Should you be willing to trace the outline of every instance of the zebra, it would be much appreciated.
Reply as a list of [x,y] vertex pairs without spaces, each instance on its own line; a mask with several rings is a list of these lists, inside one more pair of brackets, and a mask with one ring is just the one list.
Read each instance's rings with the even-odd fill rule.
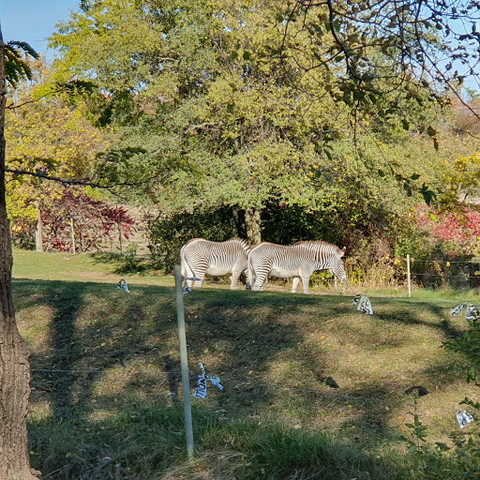
[[315,270],[329,269],[341,283],[346,283],[346,276],[342,258],[345,253],[346,247],[341,249],[335,245],[320,241],[302,241],[288,246],[265,242],[259,244],[250,251],[248,257],[248,282],[254,290],[262,290],[268,275],[284,278],[293,277],[292,292],[296,292],[298,284],[302,280],[304,293],[309,294],[309,280]]
[[250,249],[249,245],[246,240],[235,238],[222,242],[216,242],[210,241],[200,238],[194,238],[187,242],[180,250],[181,266],[181,272],[188,289],[192,287],[193,281],[195,287],[200,287],[204,279],[205,274],[216,276],[225,275],[231,273],[231,289],[236,289],[238,280],[240,276],[248,267],[248,253]]

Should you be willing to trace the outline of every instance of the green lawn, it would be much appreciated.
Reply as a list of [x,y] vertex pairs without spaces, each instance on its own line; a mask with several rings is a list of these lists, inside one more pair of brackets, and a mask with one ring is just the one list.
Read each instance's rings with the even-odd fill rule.
[[[359,479],[430,478],[410,475],[417,464],[415,458],[405,459],[406,442],[399,437],[409,434],[413,397],[405,392],[417,386],[429,393],[418,398],[417,412],[429,429],[428,441],[450,443],[449,434],[458,431],[454,412],[465,395],[478,396],[478,388],[465,383],[461,357],[444,351],[441,343],[465,330],[466,319],[449,315],[460,299],[438,293],[418,299],[369,295],[375,312],[371,317],[354,310],[352,293],[304,296],[283,291],[229,291],[227,284],[208,284],[185,297],[188,346],[193,392],[199,361],[204,363],[208,374],[220,376],[225,389],[222,393],[211,385],[206,400],[193,399],[196,451],[196,461],[186,462],[182,422],[181,387],[173,278],[157,276],[121,276],[111,273],[115,265],[96,263],[92,257],[15,251],[14,290],[19,327],[31,350],[32,386],[30,424],[32,464],[52,479],[106,479],[297,479]],[[127,278],[131,294],[116,288],[119,278]],[[479,302],[472,291],[464,301]]]
[[115,273],[120,266],[119,257],[97,254],[98,255],[82,254],[73,255],[68,253],[44,253],[14,249],[13,275],[15,279],[50,280],[82,282],[118,283],[119,279],[126,278],[128,283],[141,283],[153,285],[167,285],[172,286],[174,282],[173,276],[164,276],[153,273],[128,275]]

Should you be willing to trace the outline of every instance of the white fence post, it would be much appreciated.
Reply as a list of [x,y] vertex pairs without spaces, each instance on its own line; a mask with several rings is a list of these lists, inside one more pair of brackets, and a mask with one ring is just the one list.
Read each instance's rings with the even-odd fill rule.
[[71,252],[72,254],[76,254],[76,250],[75,233],[74,220],[71,216],[70,221],[70,225],[71,245]]
[[178,330],[180,349],[181,370],[182,378],[183,394],[184,412],[186,436],[187,450],[188,458],[192,460],[194,452],[194,448],[193,427],[191,405],[190,388],[188,362],[185,323],[185,315],[183,297],[183,291],[181,269],[180,265],[175,265],[174,270],[175,275],[176,295]]
[[410,297],[412,296],[412,292],[411,273],[411,267],[410,256],[411,255],[407,254],[407,278],[408,292],[408,296]]
[[117,224],[118,228],[119,244],[120,254],[123,255],[123,235],[121,222],[120,220]]

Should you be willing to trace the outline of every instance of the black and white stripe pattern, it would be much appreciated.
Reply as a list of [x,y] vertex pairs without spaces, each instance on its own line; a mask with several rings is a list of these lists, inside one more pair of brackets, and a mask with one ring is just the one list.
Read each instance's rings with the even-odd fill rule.
[[293,278],[292,292],[296,292],[299,281],[302,280],[304,293],[309,294],[309,280],[314,271],[328,269],[342,283],[346,283],[346,276],[342,258],[346,249],[341,249],[334,245],[321,241],[304,241],[288,246],[265,242],[260,244],[251,250],[248,257],[249,273],[249,282],[254,290],[262,290],[265,282],[269,275],[282,278]]
[[237,283],[241,273],[247,270],[248,262],[248,253],[250,248],[246,240],[233,238],[224,242],[214,242],[199,238],[195,238],[186,243],[180,250],[182,275],[188,287],[191,288],[193,281],[188,279],[195,279],[194,286],[199,287],[202,283],[206,274],[214,276],[219,276],[231,274],[231,289],[236,289]]

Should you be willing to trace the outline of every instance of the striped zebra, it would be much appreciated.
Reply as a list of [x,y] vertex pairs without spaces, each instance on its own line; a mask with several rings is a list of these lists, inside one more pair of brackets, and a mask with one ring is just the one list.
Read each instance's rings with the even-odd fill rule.
[[226,275],[231,273],[231,289],[236,289],[238,280],[242,272],[246,271],[248,266],[248,253],[250,248],[246,240],[234,238],[223,242],[214,242],[199,238],[195,238],[183,245],[180,252],[182,275],[189,289],[194,281],[194,287],[200,287],[204,279],[205,274],[216,276]]
[[262,290],[268,275],[283,278],[293,277],[292,292],[296,292],[298,284],[302,280],[304,293],[309,294],[309,280],[314,271],[328,269],[342,283],[346,283],[346,276],[342,258],[347,247],[341,249],[334,245],[321,241],[301,241],[289,246],[279,245],[266,242],[259,244],[251,250],[248,256],[248,282],[254,290]]

